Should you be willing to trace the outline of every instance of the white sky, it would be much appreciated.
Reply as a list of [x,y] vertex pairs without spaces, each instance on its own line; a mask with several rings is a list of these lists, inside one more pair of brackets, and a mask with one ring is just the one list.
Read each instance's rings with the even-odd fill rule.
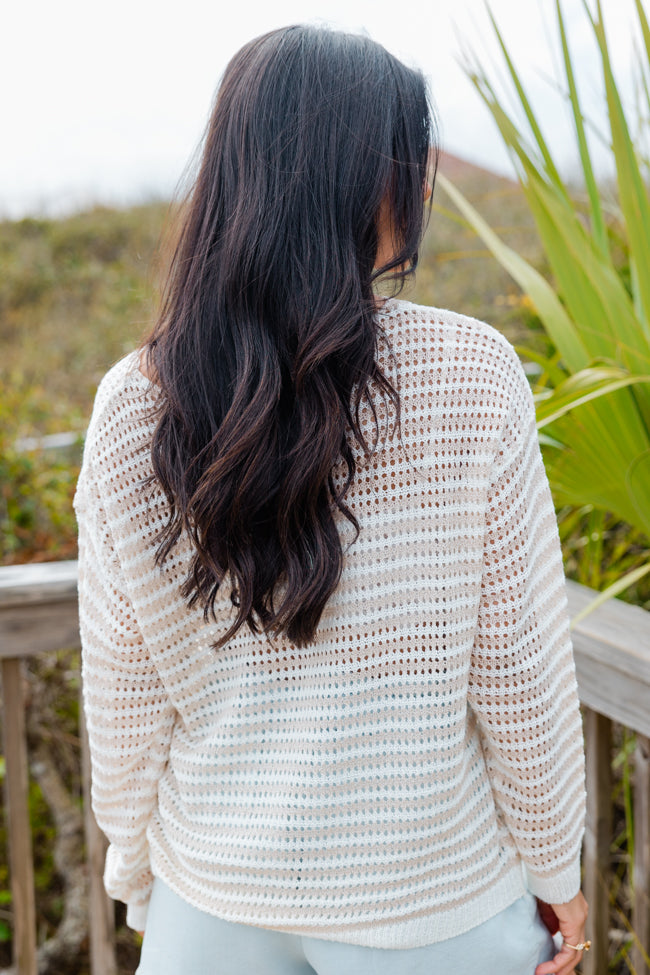
[[[227,5],[221,0],[115,0],[101,4],[88,0],[15,0],[3,13],[3,48],[0,64],[4,151],[0,153],[0,216],[21,216],[27,213],[62,213],[95,202],[122,204],[172,192],[201,136],[218,79],[231,55],[247,40],[271,28],[295,22],[327,22],[345,29],[364,30],[406,62],[419,66],[429,78],[440,115],[444,148],[498,171],[510,172],[508,161],[488,112],[456,62],[460,51],[456,32],[490,64],[491,79],[502,71],[482,0],[231,0]],[[549,79],[560,77],[554,0],[491,0],[492,10],[523,75],[549,140],[557,147],[558,161],[571,173],[576,155],[566,108]],[[582,0],[562,0],[586,111],[595,117],[601,103],[598,58]],[[615,69],[622,88],[631,93],[633,46],[641,41],[633,0],[602,0]]]

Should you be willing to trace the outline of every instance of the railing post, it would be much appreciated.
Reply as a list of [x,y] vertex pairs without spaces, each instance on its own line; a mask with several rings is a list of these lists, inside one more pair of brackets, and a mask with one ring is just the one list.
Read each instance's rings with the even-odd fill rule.
[[636,739],[634,783],[634,812],[635,834],[633,874],[633,903],[632,926],[638,941],[632,953],[632,959],[636,975],[650,975],[650,898],[650,737],[637,733]]
[[611,759],[612,721],[606,717],[585,706],[583,710],[585,735],[587,808],[583,854],[584,870],[584,894],[589,906],[589,914],[587,924],[587,936],[593,942],[591,951],[583,955],[582,968],[584,975],[608,975],[609,921],[609,863],[612,832],[612,784]]
[[19,975],[37,975],[35,894],[28,798],[28,765],[21,660],[14,658],[2,659],[3,713],[3,738],[5,761],[5,780],[9,854],[14,930],[14,959]]
[[80,702],[79,717],[82,765],[81,769],[84,801],[84,822],[86,842],[86,859],[89,882],[89,902],[90,966],[92,975],[117,975],[117,965],[115,951],[115,932],[114,903],[106,894],[103,883],[103,869],[107,844],[104,836],[97,825],[91,806],[91,773],[89,748],[84,716],[82,695],[80,691]]

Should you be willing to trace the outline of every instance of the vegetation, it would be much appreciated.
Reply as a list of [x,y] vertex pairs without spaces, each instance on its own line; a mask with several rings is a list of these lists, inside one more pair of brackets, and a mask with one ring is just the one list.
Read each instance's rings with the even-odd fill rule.
[[[97,209],[61,221],[27,220],[0,223],[0,519],[0,563],[49,560],[76,557],[76,526],[71,504],[79,468],[83,432],[87,424],[97,383],[110,364],[134,346],[151,319],[153,304],[152,266],[167,206],[156,204],[124,211]],[[81,820],[80,746],[78,728],[78,653],[64,652],[30,661],[27,722],[30,751],[30,807],[35,857],[40,956],[50,975],[88,972],[86,950],[76,952],[72,960],[65,956],[55,937],[62,921],[70,919],[70,887],[82,874],[83,831]],[[6,861],[6,826],[0,816],[0,968],[11,963],[11,902]],[[136,938],[124,926],[124,911],[120,911],[118,941],[121,971],[134,971],[138,953]],[[28,440],[70,431],[72,442],[62,449],[45,449]],[[56,828],[63,818],[65,830]]]
[[[650,312],[650,200],[646,183],[648,163],[639,152],[613,74],[599,1],[593,17],[585,7],[600,55],[613,158],[617,174],[618,202],[606,199],[596,181],[560,0],[555,0],[566,75],[567,100],[571,107],[586,193],[577,197],[563,181],[498,27],[493,21],[520,111],[510,115],[480,65],[468,60],[467,71],[492,115],[517,168],[520,181],[552,278],[551,283],[518,252],[506,245],[459,190],[443,178],[442,187],[497,259],[527,294],[536,309],[552,348],[544,353],[525,347],[520,351],[542,369],[535,390],[540,437],[555,501],[573,506],[592,505],[596,526],[602,521],[602,512],[610,511],[646,536],[650,536]],[[635,0],[645,48],[639,59],[640,83],[650,109],[650,28],[640,1]],[[650,572],[650,546],[646,545],[641,561],[625,580],[618,580],[617,591]]]
[[[29,219],[0,223],[0,390],[0,562],[37,561],[75,557],[76,531],[71,503],[79,465],[81,437],[87,423],[97,385],[106,368],[136,344],[152,317],[154,254],[168,206],[155,204],[124,211],[98,209],[59,221]],[[78,433],[80,442],[65,451],[25,449],[25,440],[63,432]]]
[[[557,505],[565,505],[559,519],[568,571],[603,593],[581,615],[607,598],[634,587],[645,595],[650,567],[650,281],[650,199],[647,183],[650,165],[631,129],[612,69],[600,0],[593,15],[585,4],[600,59],[618,193],[605,195],[596,179],[560,0],[555,1],[566,79],[566,97],[572,113],[585,193],[572,192],[560,175],[549,143],[544,137],[513,60],[493,19],[493,23],[515,96],[516,112],[506,110],[507,96],[498,94],[480,64],[470,57],[465,68],[491,114],[512,157],[550,274],[545,275],[498,234],[461,191],[443,177],[441,186],[468,223],[521,288],[537,312],[548,341],[547,349],[519,346],[520,353],[540,369],[534,389],[546,468]],[[624,729],[613,764],[618,780],[614,798],[618,833],[613,849],[617,862],[616,881],[610,892],[612,928],[625,927],[609,961],[611,971],[630,971],[629,953],[635,938],[626,918],[634,882],[629,869],[635,838],[630,782],[630,758],[636,736]],[[639,89],[650,111],[650,28],[640,0],[635,1],[643,45],[638,60]],[[648,608],[644,595],[638,600]]]

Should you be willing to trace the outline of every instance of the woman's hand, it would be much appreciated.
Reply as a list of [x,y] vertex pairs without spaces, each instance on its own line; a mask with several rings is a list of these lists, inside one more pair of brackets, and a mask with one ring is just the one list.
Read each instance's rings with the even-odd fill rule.
[[[558,919],[560,933],[567,944],[575,945],[586,942],[586,921],[588,913],[588,904],[580,890],[572,900],[564,904],[550,904]],[[575,967],[582,959],[583,953],[563,945],[561,949],[552,960],[539,965],[535,970],[535,975],[573,975]]]

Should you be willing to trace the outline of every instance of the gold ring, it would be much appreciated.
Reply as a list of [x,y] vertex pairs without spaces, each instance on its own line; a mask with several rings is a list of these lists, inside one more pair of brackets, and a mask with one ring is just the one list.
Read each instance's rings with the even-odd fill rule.
[[579,951],[589,951],[591,947],[591,940],[586,941],[575,946],[570,944],[566,942],[563,942],[563,946]]

